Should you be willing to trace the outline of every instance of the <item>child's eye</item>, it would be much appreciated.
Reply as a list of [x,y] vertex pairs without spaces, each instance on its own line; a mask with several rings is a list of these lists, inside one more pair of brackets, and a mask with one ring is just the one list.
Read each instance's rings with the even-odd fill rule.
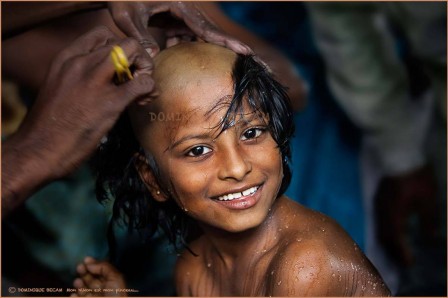
[[203,146],[197,146],[188,151],[187,156],[197,157],[203,155],[204,155],[212,151],[210,148]]
[[262,128],[250,128],[244,132],[242,136],[242,140],[248,140],[257,138],[266,130]]

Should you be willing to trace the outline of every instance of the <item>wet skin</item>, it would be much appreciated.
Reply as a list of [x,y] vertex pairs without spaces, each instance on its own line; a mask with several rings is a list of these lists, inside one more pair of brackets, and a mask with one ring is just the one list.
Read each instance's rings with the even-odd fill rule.
[[[268,131],[264,119],[246,107],[243,115],[237,116],[234,126],[220,134],[219,124],[234,91],[231,73],[236,54],[218,46],[202,43],[178,45],[162,52],[155,59],[154,79],[156,83],[157,94],[151,104],[135,104],[129,109],[135,132],[143,148],[156,161],[160,173],[156,176],[148,166],[142,163],[138,168],[141,176],[155,199],[161,201],[173,199],[187,214],[197,220],[204,233],[199,239],[190,244],[197,257],[186,251],[179,259],[176,268],[176,283],[179,296],[295,296],[390,295],[377,272],[350,238],[336,223],[323,215],[305,208],[285,197],[276,198],[283,176],[280,150]],[[160,115],[156,120],[150,115]]]

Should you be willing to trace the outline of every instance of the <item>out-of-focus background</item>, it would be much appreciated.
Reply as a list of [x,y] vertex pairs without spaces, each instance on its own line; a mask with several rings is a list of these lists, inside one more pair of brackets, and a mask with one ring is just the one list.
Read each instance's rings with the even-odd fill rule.
[[[395,296],[446,296],[446,53],[446,3],[440,2],[427,6],[423,4],[363,3],[241,2],[223,2],[218,5],[228,17],[276,47],[291,60],[307,87],[306,103],[295,115],[296,133],[292,141],[293,153],[292,163],[293,177],[287,195],[298,202],[329,215],[345,228],[379,270]],[[8,287],[70,287],[75,275],[75,265],[87,255],[102,259],[108,255],[106,232],[111,206],[101,206],[95,199],[93,178],[86,165],[66,179],[55,182],[39,191],[2,224],[2,296],[21,295],[8,292]],[[408,224],[412,232],[406,243],[416,260],[409,266],[399,266],[385,254],[375,237],[375,222],[383,219],[374,216],[373,198],[383,175],[395,176],[402,170],[405,174],[413,169],[407,162],[419,167],[426,163],[434,174],[437,187],[436,210],[437,224],[434,240],[429,241],[421,235],[417,216],[411,217]],[[138,289],[141,296],[175,296],[172,274],[176,254],[161,234],[144,245],[137,235],[126,235],[125,231],[118,230],[118,257],[114,262],[125,274],[131,288]],[[13,132],[33,101],[34,94],[10,78],[8,69],[2,69],[2,139]],[[376,138],[384,122],[393,121],[392,137]],[[378,97],[374,112],[368,113],[369,101]],[[412,117],[412,125],[406,128],[399,126]],[[7,49],[7,40],[2,48],[2,60]],[[389,166],[383,160],[400,163]],[[392,109],[399,116],[387,115]],[[394,141],[402,145],[392,149]]]

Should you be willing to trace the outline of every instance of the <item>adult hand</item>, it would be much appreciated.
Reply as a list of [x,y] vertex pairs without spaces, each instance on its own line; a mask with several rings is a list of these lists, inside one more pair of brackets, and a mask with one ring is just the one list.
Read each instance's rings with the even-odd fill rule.
[[[47,182],[67,175],[88,158],[129,103],[138,98],[149,94],[153,89],[154,83],[151,77],[153,61],[137,40],[129,38],[119,41],[113,33],[104,26],[93,30],[78,39],[55,58],[51,66],[45,82],[30,112],[17,132],[3,143],[2,158],[2,214],[10,211],[41,185]],[[115,71],[110,59],[110,53],[114,44],[121,46],[126,54],[131,65],[135,68],[133,80],[117,85],[113,81]]]
[[157,54],[160,50],[158,44],[148,32],[147,28],[149,23],[157,17],[154,16],[167,15],[172,16],[169,21],[157,22],[153,25],[164,27],[167,37],[167,47],[171,46],[185,39],[191,40],[192,37],[196,36],[205,41],[226,47],[238,53],[244,54],[248,54],[252,53],[251,49],[246,45],[218,29],[206,16],[202,9],[195,2],[148,1],[144,2],[108,2],[109,10],[116,24],[126,35],[136,38],[148,51],[153,56]]
[[377,230],[377,238],[383,246],[390,257],[400,266],[411,266],[414,261],[414,256],[410,245],[411,235],[416,234],[416,230],[412,233],[409,227],[410,219],[414,216],[418,221],[419,229],[417,232],[428,241],[435,240],[436,235],[437,221],[436,187],[433,175],[429,167],[423,167],[404,175],[391,177],[384,177],[380,182],[375,198],[375,218]]

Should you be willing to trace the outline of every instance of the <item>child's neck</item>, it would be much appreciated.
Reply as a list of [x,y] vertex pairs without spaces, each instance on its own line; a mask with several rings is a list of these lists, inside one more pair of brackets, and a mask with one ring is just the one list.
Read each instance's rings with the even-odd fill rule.
[[256,227],[255,228],[238,233],[232,233],[214,228],[209,226],[203,227],[204,235],[211,245],[214,251],[229,269],[234,267],[234,264],[247,257],[256,258],[257,255],[262,256],[276,246],[279,240],[278,236],[279,223],[275,215],[278,211],[277,209],[284,198],[281,197],[276,200],[263,223]]

